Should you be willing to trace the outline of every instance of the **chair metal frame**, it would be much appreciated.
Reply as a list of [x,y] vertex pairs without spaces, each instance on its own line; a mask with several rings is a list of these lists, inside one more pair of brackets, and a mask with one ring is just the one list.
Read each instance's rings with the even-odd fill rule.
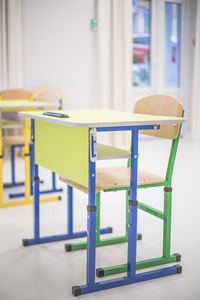
[[[177,262],[181,261],[181,255],[177,253],[170,255],[171,243],[171,213],[172,193],[172,189],[171,185],[173,172],[181,130],[181,124],[179,130],[177,137],[172,140],[171,148],[166,172],[165,181],[159,183],[138,185],[137,189],[146,188],[160,187],[164,186],[164,210],[162,211],[145,204],[141,202],[138,202],[138,208],[162,220],[163,220],[163,245],[162,256],[156,258],[138,261],[136,265],[136,269],[142,269],[169,263]],[[128,224],[130,192],[130,188],[128,187],[122,188],[115,188],[102,190],[105,192],[113,192],[125,190],[126,192],[126,218],[125,235],[123,236],[107,238],[100,239],[100,192],[97,193],[95,198],[97,211],[96,220],[96,247],[104,246],[109,245],[123,243],[128,241]],[[98,268],[96,271],[96,276],[101,277],[116,274],[124,272],[127,272],[127,264],[124,264],[115,266],[103,268]],[[65,244],[65,251],[69,252],[77,250],[86,249],[87,247],[87,242],[85,241],[75,243],[70,243]],[[137,237],[138,240],[142,239],[142,235],[139,233]],[[129,158],[128,163],[128,167],[130,167],[131,161]],[[184,110],[182,113],[182,118],[184,115]],[[67,200],[71,202],[71,198]],[[112,227],[109,231],[112,232]]]
[[[136,265],[137,270],[151,267],[169,263],[177,262],[181,261],[181,255],[177,253],[171,255],[171,217],[172,195],[172,187],[171,187],[173,171],[174,167],[181,130],[181,124],[180,126],[179,133],[176,139],[172,141],[168,164],[165,179],[165,181],[161,183],[151,184],[138,185],[137,189],[147,188],[160,187],[164,186],[164,210],[162,211],[138,201],[138,207],[139,209],[160,219],[163,220],[163,245],[162,256],[157,258],[143,260],[140,264],[139,260]],[[98,268],[96,271],[97,276],[100,277],[112,275],[125,272],[127,271],[127,264],[123,264],[110,267],[102,268]],[[128,225],[129,203],[130,198],[129,196],[130,192],[129,188],[118,189],[110,189],[105,192],[110,192],[120,190],[126,190],[126,238],[128,235]],[[130,158],[127,165],[130,167]],[[182,115],[184,117],[184,110]]]

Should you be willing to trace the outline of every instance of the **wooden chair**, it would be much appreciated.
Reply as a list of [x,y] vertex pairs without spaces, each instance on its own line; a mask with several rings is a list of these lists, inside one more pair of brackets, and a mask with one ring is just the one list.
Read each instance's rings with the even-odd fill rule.
[[7,89],[9,90],[4,90],[0,92],[0,100],[24,100],[31,99],[32,93],[33,92],[23,89]]
[[[118,167],[96,168],[96,205],[97,209],[96,236],[96,246],[108,245],[127,241],[128,237],[128,208],[130,181],[130,160],[129,158],[127,167]],[[138,208],[150,214],[163,220],[163,252],[161,257],[148,260],[144,263],[137,263],[137,269],[163,264],[180,260],[180,255],[176,254],[170,255],[171,222],[171,212],[172,190],[171,186],[172,176],[176,154],[180,135],[181,125],[161,125],[159,130],[150,130],[142,131],[139,133],[160,138],[170,139],[172,143],[165,177],[149,172],[141,170],[138,170],[138,188],[147,188],[164,186],[164,210],[163,212],[156,209],[143,203],[139,202]],[[119,190],[126,190],[126,232],[123,238],[119,237],[108,239],[100,239],[100,191],[108,192],[117,191]],[[133,113],[183,117],[183,108],[181,103],[172,97],[164,95],[155,95],[143,98],[137,101]],[[127,271],[127,265],[115,266],[112,268],[97,269],[97,276],[100,277]],[[86,248],[86,242],[66,244],[64,249],[67,251],[82,249]],[[78,189],[83,192],[88,193],[88,189],[60,176],[60,180],[70,186]]]
[[32,96],[34,101],[49,102],[59,103],[59,109],[63,109],[63,94],[61,90],[57,88],[41,88],[34,91],[34,92]]

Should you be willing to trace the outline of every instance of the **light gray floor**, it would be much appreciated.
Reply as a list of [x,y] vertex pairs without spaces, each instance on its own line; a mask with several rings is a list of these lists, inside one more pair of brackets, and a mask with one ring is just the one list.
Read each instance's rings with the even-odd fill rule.
[[[33,229],[32,214],[33,216],[32,205],[24,206],[0,209],[0,300],[54,300],[75,299],[71,293],[71,286],[85,284],[86,270],[86,251],[80,251],[68,253],[64,252],[64,242],[58,242],[22,248],[20,239],[32,237]],[[200,265],[199,261],[200,247],[200,194],[199,190],[200,148],[200,143],[186,139],[181,140],[176,162],[173,181],[172,245],[172,253],[177,252],[182,254],[183,274],[175,275],[124,287],[117,288],[88,295],[81,296],[81,299],[126,299],[149,300],[164,299],[200,300]],[[162,221],[139,211],[138,229],[143,235],[143,240],[138,242],[137,253],[138,260],[154,257],[161,255],[162,233]],[[123,192],[116,193],[103,193],[101,202],[102,208],[101,226],[113,226],[114,230],[113,236],[123,234],[125,225],[125,196]],[[66,232],[66,192],[63,192],[63,201],[41,204],[41,235],[46,235]],[[163,160],[166,164],[165,157],[169,149],[169,142],[164,140],[162,144],[157,140],[152,143],[151,139],[145,139],[140,142],[140,156],[139,163],[141,167],[165,175]],[[97,257],[96,261],[97,267],[113,265],[126,262],[127,254],[127,244],[104,247],[97,249]],[[87,200],[86,195],[76,191],[74,195],[74,230],[81,230],[86,228],[86,212]],[[138,199],[162,209],[163,205],[163,189],[142,190],[138,192]],[[23,176],[23,161],[19,158],[17,162],[19,180]],[[5,180],[10,177],[9,162],[4,162]],[[48,186],[48,174],[47,170],[41,170],[41,177],[45,179],[45,185]],[[101,165],[112,165],[113,162],[101,162]],[[120,166],[125,161],[117,161]]]

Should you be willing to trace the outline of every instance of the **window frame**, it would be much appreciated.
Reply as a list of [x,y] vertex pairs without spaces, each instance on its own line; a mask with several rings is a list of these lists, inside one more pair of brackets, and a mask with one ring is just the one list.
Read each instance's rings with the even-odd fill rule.
[[[164,68],[165,34],[165,2],[177,3],[181,3],[181,45],[185,44],[185,37],[183,34],[185,27],[183,22],[185,11],[185,0],[151,0],[151,9],[150,24],[151,28],[150,51],[150,85],[148,86],[140,87],[132,85],[133,95],[134,93],[134,98],[138,98],[142,95],[157,94],[167,94],[179,98],[181,97],[181,92],[183,85],[183,67],[184,47],[180,47],[180,86],[176,87],[164,87]],[[157,45],[159,44],[159,50]]]

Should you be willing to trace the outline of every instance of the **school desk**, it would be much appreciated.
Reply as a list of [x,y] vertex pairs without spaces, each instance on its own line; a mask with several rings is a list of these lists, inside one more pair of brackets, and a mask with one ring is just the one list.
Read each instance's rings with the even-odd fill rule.
[[[87,225],[87,269],[86,284],[72,287],[72,292],[75,296],[111,288],[122,286],[169,275],[177,274],[181,272],[181,266],[177,265],[137,274],[136,273],[136,250],[137,228],[137,174],[138,152],[138,130],[158,130],[160,124],[176,124],[184,122],[184,118],[169,117],[135,114],[110,110],[76,110],[72,111],[63,111],[64,114],[68,114],[69,118],[62,118],[47,116],[43,115],[43,112],[23,112],[19,115],[32,119],[32,133],[35,153],[34,182],[34,237],[23,241],[24,246],[71,238],[75,238],[84,236],[86,232],[73,232],[72,224],[68,224],[68,233],[63,235],[40,237],[39,214],[39,181],[38,166],[40,165],[53,171],[79,184],[88,188]],[[128,247],[128,261],[127,276],[121,277],[114,279],[95,282],[96,229],[95,185],[95,172],[97,156],[97,133],[111,131],[127,131],[131,131],[132,140],[131,153],[131,176],[130,191],[129,212]]]
[[[26,143],[24,150],[25,150],[25,199],[18,201],[4,201],[3,192],[4,188],[3,179],[3,159],[2,136],[2,128],[16,128],[16,122],[3,120],[2,117],[2,112],[9,111],[23,111],[43,109],[46,107],[57,108],[58,104],[43,102],[39,102],[28,100],[2,100],[0,103],[0,207],[7,207],[25,204],[30,204],[33,202],[30,197],[30,191],[31,187],[30,182],[30,151],[29,147],[30,131],[30,121],[27,117],[25,120],[25,131],[24,131]],[[47,201],[51,201],[58,200],[58,196],[40,199],[44,202]],[[19,129],[23,124],[19,125]]]

